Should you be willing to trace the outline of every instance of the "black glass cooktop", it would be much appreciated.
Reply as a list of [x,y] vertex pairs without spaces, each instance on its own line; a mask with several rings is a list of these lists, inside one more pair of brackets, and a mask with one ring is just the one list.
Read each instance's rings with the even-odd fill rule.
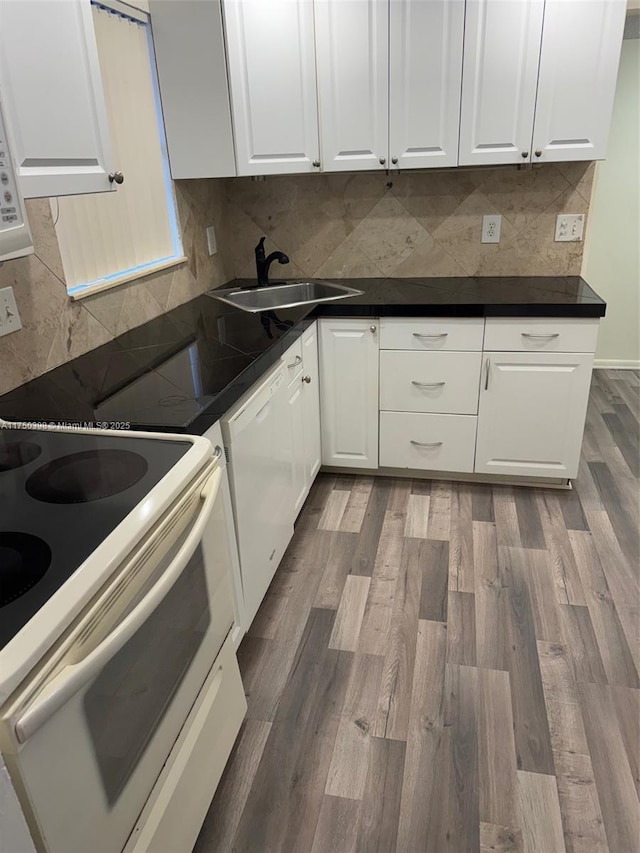
[[0,649],[14,636],[132,510],[187,452],[192,444],[188,441],[150,439],[119,434],[107,436],[90,433],[16,429],[0,429]]

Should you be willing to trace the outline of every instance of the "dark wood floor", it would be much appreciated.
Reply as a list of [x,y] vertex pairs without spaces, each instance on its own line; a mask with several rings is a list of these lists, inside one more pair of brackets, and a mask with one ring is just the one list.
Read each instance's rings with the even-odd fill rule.
[[197,853],[462,853],[484,851],[531,853],[636,853],[639,849],[640,600],[638,590],[640,373],[599,371],[594,375],[580,474],[573,492],[376,478],[320,475],[296,527],[295,536],[239,655],[249,706],[248,715],[196,846]]

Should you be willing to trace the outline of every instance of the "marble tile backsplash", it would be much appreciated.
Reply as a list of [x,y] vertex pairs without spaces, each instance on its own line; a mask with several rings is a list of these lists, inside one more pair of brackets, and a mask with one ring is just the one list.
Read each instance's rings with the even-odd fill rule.
[[210,257],[207,252],[205,228],[213,223],[218,233],[222,230],[223,211],[226,204],[224,180],[177,181],[175,188],[186,263],[73,303],[67,295],[58,245],[48,199],[27,200],[27,211],[33,236],[35,255],[0,264],[0,287],[13,286],[23,326],[22,330],[0,340],[0,393],[4,393],[43,373],[116,337],[224,282],[230,277],[225,267],[222,252]]
[[[594,173],[594,163],[547,164],[520,171],[513,167],[490,169],[464,169],[391,175],[372,173],[270,177],[258,182],[247,178],[229,179],[226,184],[227,202],[223,237],[229,270],[237,277],[254,276],[253,247],[262,234],[268,236],[267,250],[279,249],[289,254],[291,264],[273,269],[277,277],[426,276],[578,275],[581,270],[583,243],[554,243],[555,219],[558,212],[587,213]],[[481,244],[481,216],[496,213],[503,215],[500,244]]]
[[[289,254],[291,264],[271,268],[278,277],[462,276],[577,275],[581,270],[583,243],[554,243],[555,218],[559,212],[588,213],[594,170],[593,163],[570,163],[540,166],[526,171],[510,167],[393,174],[361,173],[270,177],[263,181],[245,179],[183,181],[175,183],[186,264],[76,302],[69,300],[48,200],[26,202],[36,250],[34,256],[0,264],[0,287],[13,286],[24,329],[0,340],[0,394],[7,391],[235,277],[255,276],[254,247],[262,235],[266,235],[268,252],[277,248]],[[500,244],[480,244],[482,215],[500,212],[503,218]],[[215,224],[219,250],[216,256],[207,255],[205,227]]]

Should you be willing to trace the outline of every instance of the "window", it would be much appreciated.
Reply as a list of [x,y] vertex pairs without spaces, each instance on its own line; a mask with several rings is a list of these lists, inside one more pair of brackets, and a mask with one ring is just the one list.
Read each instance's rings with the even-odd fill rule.
[[184,258],[177,221],[155,73],[149,24],[99,6],[93,6],[93,12],[100,64],[105,94],[114,162],[126,178],[115,192],[63,197],[51,200],[52,208],[68,291],[72,298],[79,298],[181,262]]

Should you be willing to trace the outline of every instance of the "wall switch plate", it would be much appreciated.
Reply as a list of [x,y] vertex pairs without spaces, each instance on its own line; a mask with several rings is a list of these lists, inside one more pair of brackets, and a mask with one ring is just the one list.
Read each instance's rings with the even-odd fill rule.
[[501,215],[493,214],[495,215],[487,215],[483,216],[482,225],[482,234],[481,243],[500,243],[501,219],[502,219]]
[[22,326],[12,287],[7,287],[0,290],[0,337],[11,333],[20,330]]
[[215,233],[214,226],[210,226],[206,228],[208,252],[210,256],[217,254],[217,246]]
[[559,214],[556,219],[555,242],[563,242],[582,241],[583,237],[584,221],[584,214]]

